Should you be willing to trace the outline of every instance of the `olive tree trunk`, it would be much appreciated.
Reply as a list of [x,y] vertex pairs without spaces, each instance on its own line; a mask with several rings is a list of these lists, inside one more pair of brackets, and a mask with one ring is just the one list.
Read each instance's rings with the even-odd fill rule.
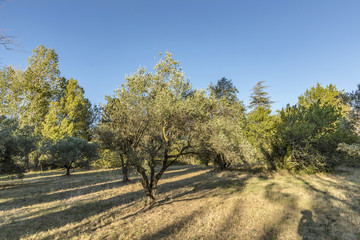
[[129,178],[128,177],[128,167],[126,163],[125,162],[123,154],[120,154],[122,169],[123,178],[123,182],[126,183],[130,182]]
[[70,176],[70,170],[71,166],[66,166],[66,176]]

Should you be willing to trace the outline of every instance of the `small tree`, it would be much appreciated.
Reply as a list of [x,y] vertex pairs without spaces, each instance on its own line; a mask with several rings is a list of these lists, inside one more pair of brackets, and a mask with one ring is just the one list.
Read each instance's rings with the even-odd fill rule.
[[248,165],[252,160],[254,152],[252,147],[245,138],[242,125],[238,118],[234,118],[222,115],[218,116],[212,116],[210,120],[206,123],[202,124],[201,131],[202,134],[198,136],[199,138],[198,149],[197,151],[201,160],[206,162],[212,160],[217,167],[221,170],[227,170],[231,165],[238,164],[244,164]]
[[[206,121],[199,126],[199,131],[202,133],[198,135],[197,144],[198,150],[197,148],[198,155],[203,162],[208,163],[211,159],[220,170],[225,170],[233,164],[249,163],[251,157],[253,152],[251,146],[245,138],[243,128],[244,130],[245,117],[244,108],[241,101],[237,100],[236,96],[231,97],[228,95],[229,91],[219,90],[224,85],[228,86],[231,84],[218,84],[224,81],[222,80],[214,87],[210,86],[210,94],[209,99],[207,99],[206,111],[208,115],[207,121]],[[214,88],[225,95],[219,94],[214,94],[213,90]],[[231,85],[231,89],[236,89],[232,84]],[[235,94],[235,90],[231,93]]]
[[[129,182],[128,172],[129,164],[126,158],[128,150],[126,144],[126,139],[123,139],[120,130],[114,130],[115,127],[111,125],[111,122],[102,122],[96,129],[96,139],[100,142],[102,149],[110,151],[113,153],[116,153],[117,157],[120,161],[120,164],[122,168],[123,180],[124,183]],[[103,151],[104,154],[109,152]],[[104,110],[104,114],[106,114],[106,110]],[[113,158],[108,159],[113,161]]]
[[66,168],[66,175],[70,175],[70,171],[71,167],[76,166],[86,166],[91,160],[95,159],[98,155],[98,143],[89,143],[85,140],[80,138],[74,137],[66,137],[61,139],[54,143],[52,142],[48,142],[43,144],[42,149],[43,154],[47,154],[51,156],[52,161],[57,165]]

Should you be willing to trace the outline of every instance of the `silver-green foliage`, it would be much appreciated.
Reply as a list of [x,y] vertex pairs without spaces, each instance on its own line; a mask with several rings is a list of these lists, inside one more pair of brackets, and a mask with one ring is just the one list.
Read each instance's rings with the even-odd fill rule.
[[42,149],[43,155],[47,155],[51,156],[48,159],[60,167],[65,167],[67,170],[67,175],[70,175],[70,168],[74,166],[87,166],[90,162],[98,157],[98,143],[89,143],[87,140],[75,137],[65,137],[55,142],[51,141],[47,142],[43,144]]
[[142,177],[142,183],[149,201],[154,201],[158,181],[169,166],[181,156],[192,153],[193,145],[193,140],[198,133],[198,125],[208,120],[206,97],[204,91],[193,91],[189,82],[185,78],[184,74],[180,67],[178,62],[173,59],[171,53],[166,53],[155,66],[153,72],[147,72],[145,68],[141,68],[135,73],[127,77],[124,84],[116,90],[114,95],[106,97],[107,103],[103,108],[103,123],[113,130],[120,147],[130,163],[135,167]]
[[28,168],[29,160],[28,156],[36,147],[37,138],[33,132],[33,128],[27,126],[21,127],[16,120],[10,119],[4,116],[0,116],[0,174],[6,173],[11,174],[19,174],[23,172]]

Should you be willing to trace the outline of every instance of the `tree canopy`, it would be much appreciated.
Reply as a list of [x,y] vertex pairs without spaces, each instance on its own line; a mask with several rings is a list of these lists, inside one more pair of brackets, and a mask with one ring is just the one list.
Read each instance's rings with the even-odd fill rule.
[[70,175],[70,168],[74,166],[84,166],[88,165],[89,161],[97,157],[97,152],[98,144],[94,143],[89,143],[85,140],[80,138],[74,137],[66,137],[54,142],[48,142],[42,145],[42,150],[43,154],[47,154],[51,156],[51,160],[57,165],[61,167],[65,167],[67,171],[65,175]]
[[210,90],[210,94],[215,98],[219,100],[222,99],[230,103],[233,103],[238,101],[238,99],[236,95],[239,92],[237,88],[233,85],[232,81],[224,77],[217,81],[216,85],[210,84],[209,88]]
[[36,149],[36,144],[37,138],[33,132],[33,128],[26,126],[21,128],[16,120],[10,119],[4,116],[0,116],[0,174],[6,173],[11,174],[20,174],[24,172],[28,168],[29,160],[29,153]]

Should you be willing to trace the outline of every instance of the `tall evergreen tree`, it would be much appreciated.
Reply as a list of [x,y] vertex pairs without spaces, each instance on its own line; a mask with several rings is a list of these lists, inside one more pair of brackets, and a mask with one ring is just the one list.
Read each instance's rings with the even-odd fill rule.
[[266,109],[270,109],[272,103],[273,103],[265,90],[268,87],[263,85],[264,83],[264,81],[260,81],[253,87],[251,97],[250,95],[251,100],[249,106],[250,109],[254,109],[262,107],[262,108]]
[[210,93],[214,98],[219,99],[217,100],[223,99],[230,103],[234,103],[238,101],[238,99],[236,95],[239,92],[237,88],[233,85],[232,81],[224,77],[217,81],[216,85],[210,84],[209,89],[210,89]]
[[77,80],[73,79],[70,79],[64,84],[65,88],[59,102],[52,101],[50,105],[50,109],[48,113],[45,117],[45,121],[42,125],[43,129],[42,133],[45,138],[50,139],[57,140],[65,136],[74,137],[78,137],[89,140],[89,132],[92,121],[92,113],[91,103],[84,96],[84,92],[83,88],[79,86]]
[[259,81],[252,90],[253,91],[250,97],[250,102],[249,107],[251,110],[247,115],[247,129],[246,133],[249,140],[258,151],[257,156],[258,159],[264,159],[264,151],[269,150],[270,146],[270,142],[275,130],[274,128],[275,118],[274,116],[271,116],[271,104],[273,103],[265,90],[266,86],[263,85],[264,81]]
[[60,72],[58,66],[58,56],[53,49],[47,49],[41,45],[38,48],[34,49],[33,54],[28,60],[28,66],[24,73],[23,88],[24,86],[24,95],[23,114],[21,117],[21,121],[23,125],[27,125],[34,126],[36,132],[41,132],[41,127],[45,117],[49,110],[50,102],[57,99],[57,95],[61,92],[60,85]]

